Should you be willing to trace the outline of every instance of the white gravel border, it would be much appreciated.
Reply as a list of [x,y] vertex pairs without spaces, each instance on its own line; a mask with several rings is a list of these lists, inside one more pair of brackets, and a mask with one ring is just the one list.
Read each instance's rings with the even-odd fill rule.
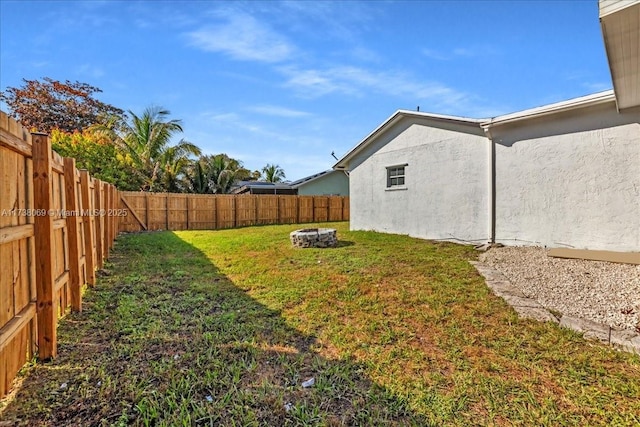
[[547,309],[562,315],[588,320],[609,326],[614,329],[640,333],[640,265],[635,265],[573,259],[567,259],[548,257],[546,249],[539,247],[495,247],[480,255],[480,261],[493,267],[507,277],[511,283],[526,296],[535,300]]

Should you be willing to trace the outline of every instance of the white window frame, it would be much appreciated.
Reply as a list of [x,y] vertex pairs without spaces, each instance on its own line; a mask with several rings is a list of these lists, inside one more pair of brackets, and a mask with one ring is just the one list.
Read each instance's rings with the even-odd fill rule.
[[408,165],[406,162],[405,164],[401,164],[389,166],[386,167],[386,190],[399,189],[406,189],[406,168]]

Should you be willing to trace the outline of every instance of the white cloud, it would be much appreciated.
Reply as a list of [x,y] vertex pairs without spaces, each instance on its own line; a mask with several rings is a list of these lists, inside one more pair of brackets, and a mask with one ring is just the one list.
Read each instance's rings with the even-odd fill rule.
[[352,58],[367,62],[380,62],[382,59],[381,55],[376,52],[375,51],[362,46],[358,46],[349,51],[349,54]]
[[87,76],[93,78],[99,78],[105,75],[105,72],[99,67],[94,66],[90,64],[82,64],[77,70],[78,74],[82,75],[83,76]]
[[432,105],[444,107],[458,105],[469,100],[469,95],[437,82],[421,82],[399,71],[394,70],[375,72],[356,67],[346,66],[342,66],[321,70],[298,70],[292,67],[281,69],[289,78],[285,85],[300,90],[303,95],[318,97],[332,93],[337,93],[360,96],[373,92],[400,97],[413,97],[417,102],[426,100],[430,101]]
[[234,112],[228,113],[205,113],[201,115],[204,121],[210,121],[220,130],[227,132],[231,131],[237,134],[243,132],[247,132],[253,136],[271,140],[282,139],[283,135],[282,132],[272,131],[264,127],[252,118],[243,116]]
[[470,57],[478,55],[478,51],[474,49],[462,48],[455,48],[452,53],[456,56]]
[[425,56],[431,59],[433,59],[441,61],[445,60],[449,60],[451,57],[435,50],[424,48],[426,49],[422,49],[421,53]]
[[28,64],[30,67],[37,68],[41,68],[49,66],[51,63],[48,61],[43,60],[41,61],[32,61],[28,62]]
[[256,113],[265,115],[281,117],[290,118],[302,117],[309,116],[310,113],[302,111],[295,110],[277,106],[269,105],[256,105],[258,106],[248,107],[247,110]]
[[608,82],[586,82],[582,84],[584,87],[593,92],[599,92],[612,89],[612,84]]
[[609,80],[608,82],[602,81],[594,81],[593,75],[593,71],[577,70],[572,70],[563,74],[564,79],[572,83],[573,86],[576,83],[590,92],[599,92],[607,90],[612,89],[612,84]]
[[201,114],[204,120],[208,121],[210,120],[215,122],[230,123],[235,123],[241,120],[239,115],[235,113],[220,113],[206,112]]
[[354,94],[353,88],[346,84],[346,80],[342,77],[340,72],[336,69],[321,70],[313,69],[302,70],[292,66],[282,68],[279,70],[289,78],[284,86],[293,88],[303,95],[314,98],[319,97],[336,92],[347,94]]
[[443,51],[427,48],[421,50],[422,55],[434,60],[443,61],[447,61],[462,58],[471,58],[489,55],[497,55],[501,52],[492,46],[486,45],[473,46],[465,47],[459,47],[455,48],[450,51]]
[[241,12],[227,12],[216,13],[226,21],[218,25],[210,25],[186,34],[192,45],[207,51],[224,53],[235,59],[265,62],[279,62],[289,59],[294,51],[293,45],[284,37],[269,27],[260,22],[253,17]]
[[[313,2],[295,1],[286,1],[278,4],[277,14],[279,19],[287,25],[292,31],[323,38],[334,38],[350,42],[357,40],[362,33],[373,29],[374,16],[381,13],[374,3],[342,2],[317,1]],[[269,4],[269,9],[274,10],[273,4]],[[316,31],[319,27],[322,31]]]

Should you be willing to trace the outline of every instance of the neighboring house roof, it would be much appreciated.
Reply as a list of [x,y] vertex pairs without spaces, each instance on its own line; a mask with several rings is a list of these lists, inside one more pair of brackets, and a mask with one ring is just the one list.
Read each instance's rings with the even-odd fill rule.
[[[335,170],[332,169],[324,171],[297,180],[292,182],[290,184],[292,188],[298,188],[303,185],[305,185],[318,179],[332,173],[337,173],[339,172]],[[343,173],[344,172],[340,172],[338,173]]]
[[618,108],[621,109],[640,106],[640,0],[599,0],[599,14],[603,37]]
[[237,185],[231,192],[233,194],[243,194],[247,193],[254,194],[296,194],[296,190],[288,183],[277,183],[257,181],[240,181]]

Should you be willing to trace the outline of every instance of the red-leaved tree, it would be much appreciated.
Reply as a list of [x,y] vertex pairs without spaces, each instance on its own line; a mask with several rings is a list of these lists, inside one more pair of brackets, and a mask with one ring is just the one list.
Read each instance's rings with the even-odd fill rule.
[[0,93],[0,97],[11,109],[10,115],[22,123],[22,125],[35,130],[48,133],[55,129],[65,132],[81,131],[92,125],[106,122],[107,118],[114,115],[124,116],[123,110],[102,102],[92,96],[103,91],[87,83],[66,81],[62,82],[46,77],[41,81],[23,79],[24,85],[18,88],[8,87],[5,91]]

